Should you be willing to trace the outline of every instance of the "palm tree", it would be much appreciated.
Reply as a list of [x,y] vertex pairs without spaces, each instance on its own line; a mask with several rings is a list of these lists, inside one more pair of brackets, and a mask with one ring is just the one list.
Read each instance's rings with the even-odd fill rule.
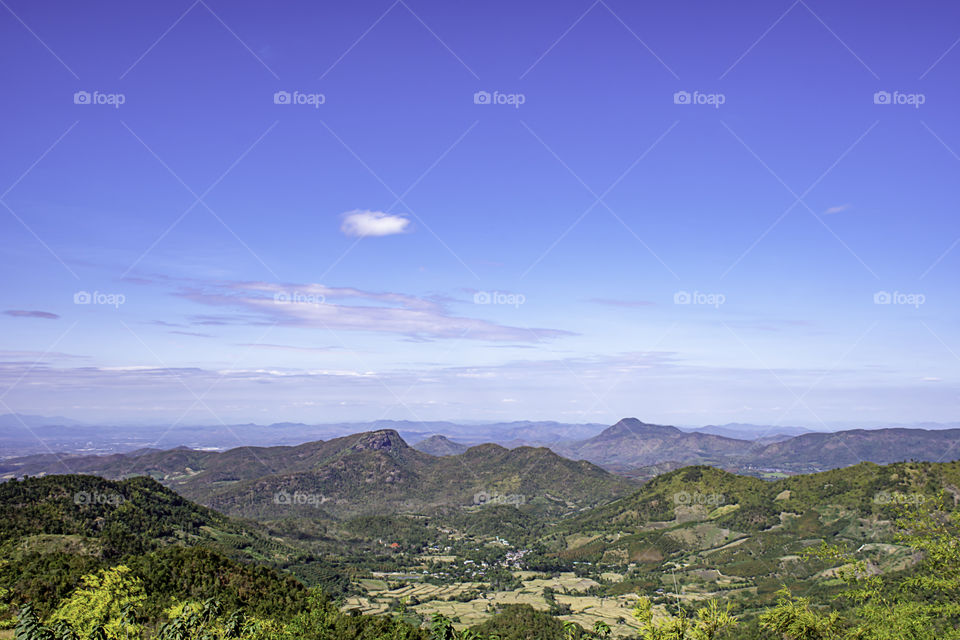
[[42,625],[31,604],[27,603],[20,608],[18,614],[18,622],[15,633],[16,640],[53,640],[53,633],[48,629]]
[[611,633],[611,629],[608,624],[601,620],[597,620],[593,627],[593,634],[599,638],[607,638]]
[[456,640],[456,632],[451,621],[443,615],[439,613],[434,613],[432,617],[431,630],[431,640]]

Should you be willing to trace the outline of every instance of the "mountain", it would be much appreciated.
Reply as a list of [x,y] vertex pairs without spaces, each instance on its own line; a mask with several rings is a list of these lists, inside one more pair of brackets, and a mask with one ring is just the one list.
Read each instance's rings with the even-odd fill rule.
[[[610,470],[636,477],[647,475],[641,468],[670,463],[674,465],[707,464],[735,471],[806,473],[849,466],[865,461],[881,464],[912,460],[935,462],[960,458],[960,429],[942,429],[934,430],[899,428],[804,433],[790,438],[787,432],[801,428],[787,427],[783,435],[756,438],[757,432],[764,427],[748,425],[727,425],[686,431],[670,426],[648,424],[633,418],[626,418],[592,438],[573,443],[552,445],[552,449],[565,457],[586,460]],[[749,440],[727,437],[718,433],[735,433],[751,431]]]
[[414,448],[422,452],[435,456],[443,456],[460,454],[466,451],[469,447],[462,443],[453,441],[442,435],[434,435],[413,445]]
[[79,536],[97,540],[98,544],[91,552],[107,558],[118,557],[131,553],[142,553],[187,539],[213,538],[206,532],[224,527],[227,519],[207,508],[195,505],[149,478],[139,477],[117,482],[93,476],[48,476],[0,484],[0,504],[3,516],[0,520],[0,539],[7,540],[19,537],[40,535]]
[[785,469],[798,472],[805,472],[849,466],[862,461],[868,461],[883,464],[907,460],[940,461],[960,458],[960,429],[929,430],[925,429],[889,428],[868,430],[860,429],[830,433],[812,433],[801,435],[786,441],[767,445],[750,457],[749,464],[755,467]]
[[544,542],[558,558],[573,562],[636,566],[633,581],[647,589],[662,587],[686,593],[725,592],[733,597],[748,596],[753,607],[774,601],[778,589],[788,582],[795,591],[813,588],[832,565],[826,560],[802,561],[801,552],[825,541],[848,549],[873,572],[899,571],[914,565],[920,556],[895,538],[897,519],[908,508],[934,504],[939,491],[945,492],[947,505],[960,503],[960,461],[948,463],[899,463],[883,466],[869,463],[808,475],[798,475],[772,482],[702,466],[687,467],[655,477],[634,494],[561,522]]
[[[18,608],[22,623],[16,637],[22,637],[22,627],[31,626],[30,637],[142,637],[136,626],[99,634],[93,630],[100,624],[119,626],[121,611],[126,625],[144,624],[150,637],[173,637],[169,629],[177,629],[177,637],[241,637],[239,631],[248,622],[270,625],[270,637],[289,639],[308,637],[321,639],[390,637],[427,640],[428,634],[402,622],[374,616],[352,616],[341,613],[331,599],[345,595],[352,588],[348,577],[332,570],[325,560],[298,551],[280,540],[186,500],[149,478],[139,477],[117,482],[85,475],[58,475],[0,483],[0,591],[5,598],[0,610],[0,629],[17,627]],[[286,562],[307,563],[322,580],[305,584],[268,561],[271,555]],[[70,621],[73,633],[65,634],[57,619]],[[321,586],[322,594],[307,591],[310,584]],[[246,627],[243,637],[253,637],[254,627]],[[238,630],[224,635],[223,630],[232,624]],[[289,633],[280,633],[286,623],[292,623]],[[124,597],[131,610],[116,603]],[[171,621],[182,608],[183,617]],[[13,638],[11,630],[1,636]]]
[[718,435],[730,438],[754,441],[766,441],[771,442],[785,440],[796,436],[814,432],[812,430],[800,427],[769,425],[759,425],[740,423],[729,423],[722,425],[710,425],[694,428],[681,428],[683,431]]
[[436,457],[410,447],[395,430],[385,429],[291,447],[246,447],[217,452],[187,450],[149,451],[137,455],[81,456],[62,458],[46,455],[10,460],[0,464],[0,472],[8,477],[41,474],[64,468],[111,478],[148,474],[189,499],[227,514],[262,519],[290,517],[335,518],[482,507],[497,504],[511,504],[528,513],[559,514],[601,504],[632,491],[637,485],[587,462],[566,459],[545,448],[519,447],[511,450],[491,443],[472,447],[459,454]]
[[[187,424],[158,428],[152,425],[136,424],[86,424],[63,418],[7,414],[0,417],[0,458],[58,451],[82,452],[92,454],[127,452],[143,448],[167,449],[179,445],[208,449],[225,449],[236,445],[238,441],[253,446],[295,445],[305,442],[333,439],[354,433],[392,428],[410,441],[419,441],[436,434],[443,434],[462,443],[471,445],[493,442],[506,446],[509,442],[514,446],[540,446],[557,442],[583,439],[599,433],[606,425],[596,424],[574,424],[549,421],[521,421],[502,423],[457,423],[445,421],[412,421],[382,420],[366,422],[310,424],[295,422],[286,422],[263,425],[253,423],[200,425]],[[28,428],[24,428],[20,418],[27,422]]]
[[672,426],[648,424],[634,418],[626,418],[591,438],[570,444],[555,446],[554,450],[567,457],[586,460],[607,468],[621,470],[654,465],[669,461],[685,463],[710,463],[722,465],[724,461],[746,454],[754,446],[752,442],[705,433],[689,433]]

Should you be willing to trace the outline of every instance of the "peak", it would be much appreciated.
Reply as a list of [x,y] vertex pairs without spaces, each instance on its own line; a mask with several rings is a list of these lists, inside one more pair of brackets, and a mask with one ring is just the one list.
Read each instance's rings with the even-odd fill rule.
[[407,444],[401,437],[398,432],[392,429],[383,429],[359,434],[351,449],[358,450],[399,450],[408,448]]
[[678,431],[675,427],[645,423],[635,418],[624,418],[605,430],[599,435],[604,436],[641,435],[656,433],[672,433]]
[[510,450],[496,443],[484,443],[467,448],[468,453],[476,455],[477,454],[490,454],[510,451]]
[[467,449],[466,445],[451,439],[441,434],[435,434],[415,444],[413,448],[433,456],[443,456],[456,455],[462,453]]

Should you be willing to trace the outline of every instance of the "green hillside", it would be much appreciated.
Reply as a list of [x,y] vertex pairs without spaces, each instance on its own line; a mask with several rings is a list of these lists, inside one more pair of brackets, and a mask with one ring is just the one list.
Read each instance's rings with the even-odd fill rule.
[[[151,476],[187,498],[230,515],[265,520],[295,517],[320,519],[419,512],[448,508],[463,508],[489,503],[509,503],[528,513],[559,515],[594,506],[626,494],[637,487],[633,481],[607,472],[587,462],[566,459],[545,448],[520,447],[513,450],[491,444],[473,447],[458,455],[434,457],[408,446],[394,430],[381,430],[292,447],[240,448],[222,452],[152,451],[136,456],[95,456],[70,461],[70,466],[113,479],[142,474]],[[42,473],[49,461],[32,460],[17,467],[17,473]]]

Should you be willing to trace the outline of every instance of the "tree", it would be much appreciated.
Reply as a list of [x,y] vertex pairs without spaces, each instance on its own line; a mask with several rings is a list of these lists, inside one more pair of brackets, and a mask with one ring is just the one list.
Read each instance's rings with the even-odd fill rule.
[[18,614],[18,623],[16,627],[15,634],[16,640],[53,640],[53,635],[51,631],[42,625],[31,604],[27,603],[21,607]]
[[66,599],[61,603],[51,617],[50,622],[54,624],[61,622],[68,624],[79,635],[84,638],[89,637],[97,627],[102,627],[107,636],[113,638],[139,638],[141,631],[140,625],[134,622],[129,614],[130,610],[141,606],[146,598],[141,581],[131,575],[131,570],[124,564],[83,577],[80,586]]
[[641,623],[640,636],[645,640],[714,640],[722,630],[736,626],[736,620],[729,614],[729,608],[721,610],[716,600],[711,600],[708,604],[697,611],[695,618],[688,618],[685,610],[678,603],[676,616],[668,613],[665,618],[654,619],[652,604],[648,597],[641,597],[633,612],[634,617]]
[[431,640],[455,640],[456,634],[453,624],[450,620],[440,613],[434,613],[431,620]]
[[611,633],[611,629],[608,624],[601,620],[597,620],[594,624],[593,629],[593,634],[599,638],[607,638]]

